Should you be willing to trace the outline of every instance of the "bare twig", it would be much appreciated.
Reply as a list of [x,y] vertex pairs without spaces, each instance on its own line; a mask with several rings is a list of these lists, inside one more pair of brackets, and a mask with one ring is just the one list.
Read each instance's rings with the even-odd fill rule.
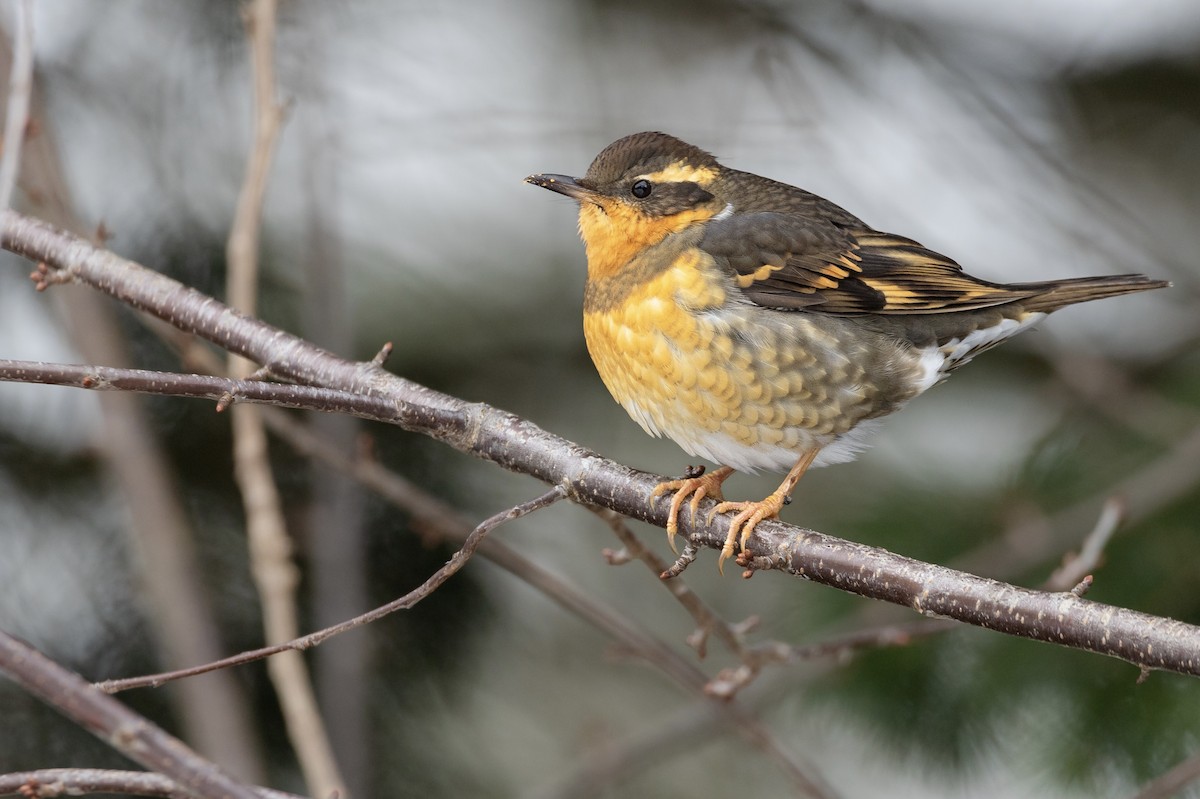
[[840,663],[854,653],[862,650],[906,646],[921,638],[932,636],[961,627],[960,623],[949,619],[921,619],[912,622],[871,627],[831,636],[808,644],[784,645],[773,643],[754,647],[754,653],[765,662],[794,663],[822,658],[828,658]]
[[100,391],[117,391],[218,400],[227,395],[235,397],[242,402],[272,405],[278,407],[348,414],[376,421],[398,423],[404,414],[396,411],[404,407],[380,397],[355,394],[340,390],[203,375],[166,373],[145,370],[0,359],[0,378],[9,381],[61,385]]
[[394,349],[394,345],[390,341],[384,343],[376,354],[371,360],[371,364],[381,367],[385,364]]
[[246,10],[245,21],[250,38],[254,80],[254,140],[239,196],[226,250],[231,272],[227,287],[231,306],[252,313],[257,304],[258,260],[262,209],[274,152],[284,117],[284,106],[277,102],[274,66],[274,46],[277,0],[255,0]]
[[[87,768],[56,768],[0,775],[0,796],[17,795],[42,799],[98,793],[153,797],[168,799],[186,799],[193,795],[169,778],[159,773]],[[297,795],[251,785],[250,790],[260,799],[305,799]]]
[[223,668],[245,664],[286,652],[299,652],[317,645],[337,635],[373,622],[397,611],[410,609],[431,594],[464,566],[486,535],[500,525],[547,506],[567,496],[563,487],[555,487],[536,498],[494,515],[478,525],[467,537],[462,546],[449,561],[416,589],[393,601],[354,618],[301,637],[198,666],[165,673],[99,683],[97,687],[109,693],[115,693],[135,688],[156,687],[175,680]]
[[700,549],[690,541],[688,541],[674,563],[662,571],[659,576],[664,580],[671,580],[680,576],[683,572],[698,556]]
[[20,166],[22,148],[28,124],[33,72],[33,29],[32,24],[33,0],[19,0],[15,5],[15,26],[13,62],[9,78],[9,88],[3,137],[3,151],[0,155],[0,210],[10,207]]
[[194,753],[182,742],[89,683],[22,642],[0,631],[0,669],[27,691],[53,707],[129,758],[151,770],[164,774],[184,788],[188,796],[204,799],[257,799],[254,791],[232,779],[216,765]]
[[[688,642],[701,658],[705,657],[707,640],[710,634],[715,635],[736,657],[743,658],[746,653],[744,643],[733,627],[718,615],[681,580],[666,580],[661,583],[693,618],[698,627],[688,638]],[[609,525],[629,555],[641,561],[656,575],[662,575],[669,566],[635,536],[626,523],[625,517],[608,509],[593,507],[593,511]]]
[[[861,650],[911,645],[915,640],[941,634],[960,627],[959,623],[950,619],[922,619],[911,623],[878,625],[836,635],[809,643],[793,645],[771,642],[748,648],[738,666],[723,670],[708,682],[704,690],[708,696],[727,699],[740,694],[761,672],[763,666],[773,663],[788,665],[822,659],[829,665],[841,664]],[[671,752],[693,740],[706,740],[716,720],[706,703],[696,702],[643,736],[633,739],[624,739],[591,755],[547,796],[586,796],[613,785],[614,775],[636,770],[642,762],[659,762]],[[1108,507],[1070,567],[1093,568],[1117,518],[1114,507]]]
[[[814,672],[810,669],[802,675],[796,670],[774,672],[773,676],[750,685],[747,681],[725,689],[724,681],[730,674],[718,675],[704,687],[704,700],[694,702],[659,721],[657,725],[631,736],[624,736],[579,759],[570,773],[549,790],[539,795],[544,799],[593,796],[607,790],[640,769],[663,761],[679,750],[689,751],[701,743],[710,743],[725,720],[716,710],[728,703],[714,697],[738,695],[733,705],[749,707],[751,713],[767,704],[776,705],[780,696],[796,697],[795,683],[811,678]],[[909,624],[881,626],[834,636],[817,642],[792,647],[772,643],[774,651],[754,654],[791,663],[821,661],[820,670],[825,671],[843,663],[852,654],[863,649],[907,645],[917,638],[940,633],[960,625],[953,621],[922,619]],[[806,764],[815,774],[820,771]]]
[[[261,601],[265,641],[269,644],[289,641],[300,634],[296,594],[299,578],[278,490],[270,468],[267,439],[258,407],[237,404],[232,411],[234,474],[244,505],[251,572]],[[247,314],[255,314],[259,273],[259,253],[262,210],[272,159],[283,119],[283,108],[275,100],[274,48],[277,0],[256,0],[245,9],[245,23],[250,40],[254,80],[254,143],[247,164],[226,249],[228,265],[227,294],[231,306]],[[278,699],[289,738],[310,791],[318,797],[345,792],[346,782],[337,764],[306,663],[298,652],[285,652],[268,662],[268,671]],[[258,371],[244,359],[231,354],[228,369],[234,378],[270,374],[269,364]]]
[[1095,526],[1085,539],[1078,553],[1068,558],[1048,579],[1044,587],[1051,591],[1066,591],[1077,585],[1099,566],[1106,546],[1125,518],[1126,508],[1124,500],[1119,497],[1110,497],[1105,504]]
[[760,644],[748,649],[738,666],[722,670],[708,684],[705,691],[714,697],[727,698],[736,694],[748,685],[770,664],[791,664],[818,659],[826,659],[841,664],[858,651],[910,645],[914,640],[942,633],[959,627],[960,623],[951,619],[923,619],[914,622],[870,627],[834,636],[811,643],[792,645],[776,641]]

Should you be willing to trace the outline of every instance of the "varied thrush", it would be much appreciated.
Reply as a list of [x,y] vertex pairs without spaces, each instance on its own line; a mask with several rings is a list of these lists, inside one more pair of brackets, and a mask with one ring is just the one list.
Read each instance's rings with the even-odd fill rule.
[[718,566],[744,545],[760,520],[776,517],[807,468],[852,460],[878,419],[893,412],[978,354],[1067,305],[1170,285],[1136,274],[1012,284],[991,283],[965,274],[957,262],[904,237],[875,230],[834,203],[791,185],[723,166],[709,153],[664,133],[646,132],[623,137],[601,151],[582,178],[553,174],[532,174],[526,182],[569,196],[579,202],[579,229],[588,255],[583,327],[589,352],[610,393],[650,435],[670,437],[690,454],[722,464],[714,472],[661,483],[652,496],[673,492],[667,530],[673,548],[681,505],[689,498],[693,517],[703,496],[724,499],[719,488],[733,471],[790,470],[777,490],[760,502],[719,502],[713,513],[736,511]]

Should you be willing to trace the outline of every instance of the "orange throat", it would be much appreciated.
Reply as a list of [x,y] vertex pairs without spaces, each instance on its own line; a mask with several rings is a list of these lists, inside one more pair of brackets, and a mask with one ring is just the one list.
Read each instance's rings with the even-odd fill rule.
[[650,217],[619,201],[606,201],[603,208],[593,202],[585,201],[580,206],[579,229],[587,255],[589,279],[597,280],[613,277],[645,250],[661,242],[668,236],[713,216],[721,209],[705,206],[696,208],[666,217]]

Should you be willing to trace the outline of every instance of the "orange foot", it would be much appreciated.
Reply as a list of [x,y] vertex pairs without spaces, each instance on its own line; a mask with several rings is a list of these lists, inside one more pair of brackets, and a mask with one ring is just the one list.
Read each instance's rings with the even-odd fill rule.
[[799,480],[811,465],[820,451],[817,447],[803,453],[792,468],[776,491],[761,501],[721,502],[713,510],[709,518],[717,514],[729,511],[738,511],[737,515],[731,520],[728,535],[719,558],[718,565],[719,572],[723,574],[723,563],[734,554],[736,541],[739,549],[744,551],[746,543],[759,522],[771,518],[777,518]]
[[667,481],[659,484],[650,495],[651,500],[667,492],[675,492],[670,505],[667,526],[668,541],[673,551],[677,552],[674,540],[678,532],[678,515],[684,503],[690,495],[691,518],[694,519],[700,502],[708,495],[723,500],[721,485],[735,471],[729,467],[720,467],[712,472],[699,476]]
[[713,509],[710,516],[731,511],[738,511],[737,515],[731,520],[727,537],[718,560],[718,570],[723,575],[723,563],[735,554],[735,541],[739,550],[744,550],[747,542],[757,524],[765,519],[778,518],[780,511],[789,498],[778,490],[761,501],[722,502]]

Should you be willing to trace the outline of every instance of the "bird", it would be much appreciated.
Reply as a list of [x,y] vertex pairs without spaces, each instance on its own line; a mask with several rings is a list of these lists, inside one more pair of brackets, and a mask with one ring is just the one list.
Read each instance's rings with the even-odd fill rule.
[[[671,494],[666,533],[673,550],[682,505],[688,501],[693,520],[705,496],[720,501],[708,515],[734,512],[717,567],[745,547],[758,522],[778,516],[807,469],[853,460],[878,423],[980,353],[1025,330],[1055,310],[1078,303],[1169,286],[1168,282],[1134,274],[1003,284],[972,277],[955,261],[907,237],[876,230],[830,200],[788,184],[721,165],[711,153],[665,133],[649,131],[625,136],[602,149],[582,177],[545,173],[530,175],[524,181],[574,199],[588,267],[583,300],[583,330],[590,357],[610,394],[649,435],[672,438],[688,454],[720,465],[710,472],[690,467],[683,478],[659,483],[649,499]],[[780,487],[760,501],[725,501],[721,487],[732,473],[787,470]]]

